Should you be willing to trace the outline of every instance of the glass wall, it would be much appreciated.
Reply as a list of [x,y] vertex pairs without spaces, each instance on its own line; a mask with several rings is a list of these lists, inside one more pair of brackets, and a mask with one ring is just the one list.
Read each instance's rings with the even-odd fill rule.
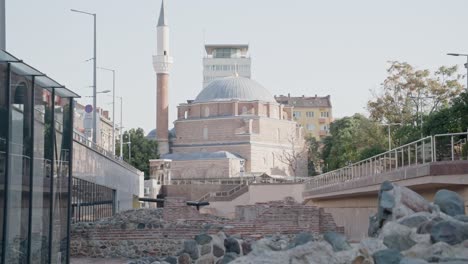
[[10,129],[7,182],[8,182],[6,210],[7,214],[6,242],[5,263],[28,263],[27,257],[29,242],[29,227],[30,189],[31,185],[30,181],[31,171],[32,149],[32,84],[31,76],[22,76],[12,73],[10,76]]
[[57,97],[55,97],[54,110],[56,119],[55,126],[55,136],[54,149],[56,150],[55,155],[55,160],[53,186],[53,225],[52,248],[52,257],[53,263],[66,263],[67,255],[67,242],[68,234],[67,230],[68,226],[69,177],[70,175],[69,171],[71,144],[72,144],[70,127],[72,128],[70,117],[70,109],[74,109],[70,105],[70,100]]
[[[5,186],[7,163],[7,138],[9,125],[8,110],[8,72],[7,67],[9,66],[5,63],[1,63],[0,66],[0,226],[4,227],[5,207]],[[3,249],[3,243],[4,239],[3,234],[3,228],[0,228],[0,257],[2,257]],[[2,261],[0,258],[0,264]]]
[[72,138],[73,115],[70,111],[73,98],[75,94],[40,72],[0,49],[0,219],[1,225],[0,264],[45,263],[69,263],[68,254],[69,241],[70,197]]
[[51,188],[53,151],[52,140],[53,123],[52,114],[52,93],[41,87],[36,85],[34,92],[34,118],[35,122],[34,131],[34,149],[32,191],[31,246],[30,263],[48,263],[49,259],[50,228],[49,227],[50,219]]

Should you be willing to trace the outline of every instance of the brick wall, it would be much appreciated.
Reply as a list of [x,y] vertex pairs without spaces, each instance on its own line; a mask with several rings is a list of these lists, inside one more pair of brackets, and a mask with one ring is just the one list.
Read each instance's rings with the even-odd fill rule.
[[72,228],[71,239],[71,256],[100,257],[117,257],[136,258],[148,256],[175,255],[181,248],[184,240],[191,239],[196,235],[202,233],[215,234],[222,231],[229,235],[239,235],[244,238],[251,238],[258,239],[264,236],[278,233],[291,235],[306,231],[316,233],[320,233],[328,231],[344,232],[343,227],[337,227],[331,215],[320,208],[314,206],[298,204],[290,199],[252,205],[238,206],[236,210],[236,219],[228,220],[200,214],[194,207],[187,206],[184,198],[173,197],[166,200],[162,215],[163,221],[159,224],[144,225],[131,229],[124,227],[107,227],[100,225],[93,228]]

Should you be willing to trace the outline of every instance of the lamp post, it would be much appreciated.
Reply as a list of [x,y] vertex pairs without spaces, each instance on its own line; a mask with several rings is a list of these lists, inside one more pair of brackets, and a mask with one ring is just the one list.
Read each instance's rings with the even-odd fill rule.
[[122,161],[123,159],[123,125],[122,121],[123,107],[123,97],[118,96],[117,98],[120,99],[120,154],[119,156]]
[[451,53],[447,53],[447,55],[452,56],[463,56],[467,58],[467,62],[464,65],[467,70],[467,74],[466,77],[467,81],[467,85],[466,88],[468,92],[468,54]]
[[112,120],[113,124],[112,137],[112,148],[114,156],[116,154],[115,151],[115,70],[101,67],[98,68],[100,69],[112,72],[113,78],[113,88],[112,93],[113,91],[112,98],[113,96],[113,101],[112,106],[113,104],[112,111]]
[[0,0],[0,49],[2,50],[6,50],[6,17],[5,4],[5,0]]
[[94,22],[94,45],[93,66],[93,97],[94,95],[93,102],[93,129],[92,140],[95,144],[96,143],[97,131],[97,111],[96,113],[97,107],[97,95],[96,97],[97,89],[97,62],[96,33],[96,14],[73,9],[70,10],[73,12],[80,13],[88,15],[93,16]]

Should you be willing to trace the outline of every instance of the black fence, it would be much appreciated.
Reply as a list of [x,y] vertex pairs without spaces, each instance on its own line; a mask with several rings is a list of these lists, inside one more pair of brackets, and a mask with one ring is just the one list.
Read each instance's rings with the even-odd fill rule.
[[72,223],[81,222],[91,222],[106,217],[114,216],[115,210],[115,190],[110,188],[77,178],[73,178],[72,181],[72,220],[71,218]]

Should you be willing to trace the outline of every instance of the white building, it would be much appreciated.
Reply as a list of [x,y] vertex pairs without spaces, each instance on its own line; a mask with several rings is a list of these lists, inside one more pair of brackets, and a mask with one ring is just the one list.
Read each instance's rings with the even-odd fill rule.
[[206,54],[203,60],[203,87],[215,79],[237,75],[247,78],[251,78],[251,59],[248,53],[248,44],[207,44],[205,47]]

